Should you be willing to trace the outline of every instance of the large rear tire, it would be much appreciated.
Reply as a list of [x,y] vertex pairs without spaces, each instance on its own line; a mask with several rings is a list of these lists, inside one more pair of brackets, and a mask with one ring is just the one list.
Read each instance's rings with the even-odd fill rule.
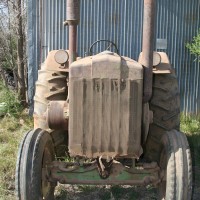
[[[34,99],[34,128],[40,128],[44,130],[45,130],[49,129],[45,116],[44,116],[47,110],[48,103],[51,101],[63,101],[67,99],[67,92],[68,94],[67,87],[67,80],[66,82],[67,77],[67,73],[65,72],[52,71],[44,69],[42,69],[38,71],[38,80],[36,83],[36,89]],[[44,68],[45,66],[41,67]]]
[[160,142],[163,135],[168,131],[174,129],[179,130],[180,124],[180,101],[178,83],[176,76],[173,74],[154,74],[153,81],[153,92],[152,97],[150,103],[150,110],[153,111],[153,124],[150,125],[146,144],[144,146],[144,155],[147,161],[159,161],[159,159],[161,144]]
[[45,177],[45,171],[47,167],[55,158],[54,148],[52,140],[48,132],[40,129],[36,129],[27,133],[21,143],[18,154],[16,169],[15,186],[17,199],[22,200],[34,200],[38,199],[53,200],[54,198],[54,194],[55,184],[48,181]]
[[59,158],[66,156],[67,148],[68,137],[67,132],[66,130],[50,130],[47,123],[46,117],[45,117],[49,101],[63,101],[67,99],[68,92],[67,85],[67,80],[68,73],[66,72],[55,71],[47,70],[45,64],[42,64],[42,69],[38,71],[38,80],[36,84],[36,90],[34,100],[34,128],[40,128],[44,130],[48,130],[50,133],[52,137],[55,148],[56,157]]
[[189,147],[186,136],[182,133],[175,130],[173,130],[163,135],[161,142],[161,149],[159,165],[161,170],[161,181],[158,188],[159,198],[161,200],[190,200],[192,195],[192,171],[191,156]]

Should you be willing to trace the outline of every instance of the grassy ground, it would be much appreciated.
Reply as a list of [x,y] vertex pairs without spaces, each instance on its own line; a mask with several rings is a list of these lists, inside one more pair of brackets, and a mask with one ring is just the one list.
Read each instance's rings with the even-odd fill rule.
[[200,196],[200,117],[196,118],[186,117],[182,116],[181,121],[181,130],[187,134],[187,136],[191,151],[192,155],[193,167],[193,185],[194,192],[193,199],[195,200],[200,199],[199,194]]
[[24,133],[28,130],[33,126],[32,119],[27,115],[26,111],[22,111],[21,106],[16,94],[4,88],[4,87],[0,81],[0,105],[4,104],[4,109],[1,109],[0,115],[2,115],[2,111],[6,113],[4,117],[0,116],[0,200],[9,200],[14,199],[13,194],[14,196],[14,180],[16,160],[19,143]]
[[24,133],[32,127],[32,119],[31,119],[27,116],[28,115],[24,113],[18,118],[11,116],[7,116],[1,119],[0,120],[0,199],[13,199],[14,189],[14,181],[15,169],[17,152],[19,144],[20,141]]

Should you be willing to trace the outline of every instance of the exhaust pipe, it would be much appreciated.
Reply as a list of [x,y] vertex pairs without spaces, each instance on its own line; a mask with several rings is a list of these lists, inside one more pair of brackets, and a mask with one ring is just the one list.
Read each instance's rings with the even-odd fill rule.
[[77,54],[77,27],[79,23],[80,19],[80,0],[67,0],[67,17],[66,24],[69,25],[69,65],[76,60]]
[[143,93],[143,103],[145,103],[149,101],[152,95],[152,90],[153,72],[152,74],[153,66],[153,58],[154,40],[154,36],[155,16],[155,0],[144,0],[144,8],[143,27],[143,33],[142,52],[142,64],[144,68],[144,79],[143,88],[144,86]]

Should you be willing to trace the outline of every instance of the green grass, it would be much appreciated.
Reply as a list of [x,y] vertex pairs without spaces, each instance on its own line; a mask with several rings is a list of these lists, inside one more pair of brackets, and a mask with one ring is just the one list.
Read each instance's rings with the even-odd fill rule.
[[181,117],[181,131],[185,133],[186,133],[190,147],[192,156],[193,172],[193,178],[195,186],[195,189],[200,189],[200,117],[195,117],[187,116],[187,117],[183,115]]
[[200,134],[200,117],[193,117],[189,116],[181,115],[181,131],[182,131],[188,135],[195,134]]
[[182,115],[181,118],[181,131],[185,133],[187,136],[188,140],[191,150],[192,154],[193,162],[196,167],[196,165],[200,166],[200,153],[199,155],[200,149],[200,117],[192,117],[188,116],[188,117]]
[[4,86],[0,79],[0,105],[4,106],[0,113],[0,200],[12,200],[16,199],[14,196],[14,188],[16,161],[18,150],[19,145],[24,134],[33,127],[33,118],[29,117],[27,111],[23,109],[22,105],[18,98],[18,94],[10,90]]
[[0,82],[0,104],[3,105],[1,104],[5,105],[3,109],[6,114],[6,115],[18,117],[18,115],[22,112],[23,108],[19,100],[18,99],[18,94],[17,94],[13,91],[10,90],[3,85],[1,81]]
[[20,117],[16,118],[12,116],[5,116],[4,118],[0,119],[0,199],[4,199],[4,197],[12,197],[14,193],[14,183],[15,169],[17,153],[19,144],[22,137],[25,133],[27,131],[33,127],[32,121],[33,120],[26,115],[28,114],[22,113]]
[[12,91],[11,91],[4,87],[0,81],[0,103],[4,103],[5,107],[5,113],[4,117],[0,116],[0,200],[5,200],[3,199],[10,200],[15,199],[13,195],[14,195],[14,186],[15,168],[18,148],[20,141],[22,137],[25,133],[27,131],[33,127],[32,118],[28,117],[28,115],[25,110],[22,113],[22,107],[18,99],[18,95]]

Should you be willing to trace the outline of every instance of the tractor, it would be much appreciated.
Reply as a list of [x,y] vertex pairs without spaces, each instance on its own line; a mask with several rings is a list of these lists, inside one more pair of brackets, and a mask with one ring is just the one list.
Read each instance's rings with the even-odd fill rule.
[[[67,0],[67,20],[63,23],[69,27],[69,50],[54,50],[50,52],[38,73],[34,102],[34,129],[26,133],[20,144],[16,167],[16,180],[15,184],[17,199],[22,200],[38,200],[43,199],[50,200],[54,199],[54,192],[57,184],[116,185],[130,185],[143,186],[152,185],[157,187],[158,199],[175,200],[190,200],[192,195],[192,169],[190,149],[185,134],[179,131],[180,121],[180,102],[177,78],[166,53],[154,51],[155,0],[144,0],[143,32],[142,51],[137,61],[119,54],[117,47],[113,42],[106,40],[99,40],[92,44],[89,51],[89,55],[83,58],[77,56],[77,28],[80,18],[80,0]],[[93,47],[103,42],[107,43],[105,51],[93,54]]]

